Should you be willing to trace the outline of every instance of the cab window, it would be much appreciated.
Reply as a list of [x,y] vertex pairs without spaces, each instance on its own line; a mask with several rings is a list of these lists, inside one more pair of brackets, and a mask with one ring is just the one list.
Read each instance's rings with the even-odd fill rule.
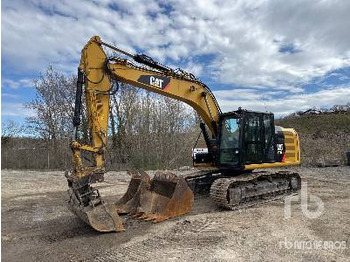
[[233,165],[238,164],[239,148],[239,120],[236,118],[230,118],[228,117],[223,119],[221,127],[220,152],[220,163],[223,164],[229,164]]

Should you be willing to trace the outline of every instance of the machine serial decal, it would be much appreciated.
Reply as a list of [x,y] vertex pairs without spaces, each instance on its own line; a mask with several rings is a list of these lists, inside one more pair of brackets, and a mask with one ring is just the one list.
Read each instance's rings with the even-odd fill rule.
[[277,147],[277,154],[282,155],[284,150],[284,148],[283,144],[278,144],[276,145]]
[[141,83],[153,86],[160,89],[165,89],[170,82],[170,78],[153,75],[141,75],[138,79],[137,81]]

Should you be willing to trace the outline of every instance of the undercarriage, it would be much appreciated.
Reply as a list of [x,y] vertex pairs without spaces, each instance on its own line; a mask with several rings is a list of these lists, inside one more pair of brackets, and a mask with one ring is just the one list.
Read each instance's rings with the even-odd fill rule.
[[186,176],[186,180],[193,191],[197,194],[209,194],[212,201],[219,206],[225,209],[235,210],[274,200],[297,192],[301,187],[301,179],[299,174],[294,172],[284,170],[282,171],[257,171],[235,175],[233,170],[231,174],[226,171],[221,173],[216,171],[207,173],[205,171],[199,172]]

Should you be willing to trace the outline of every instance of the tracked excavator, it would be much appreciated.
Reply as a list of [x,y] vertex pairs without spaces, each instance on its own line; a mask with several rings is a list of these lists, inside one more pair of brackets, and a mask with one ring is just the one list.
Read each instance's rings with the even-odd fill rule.
[[[232,112],[222,113],[218,103],[210,88],[192,74],[180,69],[173,69],[155,61],[150,57],[143,54],[133,54],[102,41],[99,36],[93,36],[82,49],[78,75],[73,123],[75,129],[71,148],[73,153],[74,167],[72,171],[66,173],[69,189],[68,207],[75,214],[99,232],[124,231],[122,214],[128,214],[132,217],[157,222],[185,214],[191,210],[195,194],[209,194],[211,200],[222,208],[233,210],[272,200],[298,191],[301,186],[300,174],[285,170],[272,169],[300,164],[300,147],[298,135],[294,129],[275,126],[273,113],[257,112],[240,109]],[[193,149],[193,162],[197,171],[185,176],[178,176],[169,172],[158,172],[152,178],[144,171],[130,171],[131,179],[127,191],[116,203],[106,203],[92,184],[103,181],[106,170],[105,157],[108,134],[108,121],[110,105],[110,97],[113,92],[113,83],[125,83],[184,102],[191,106],[201,117],[200,129],[206,144],[206,149]],[[89,144],[80,143],[78,134],[83,93],[86,103],[90,140]],[[81,157],[84,152],[92,153],[94,160],[92,165],[87,166]],[[105,49],[113,52],[112,56],[107,56]]]

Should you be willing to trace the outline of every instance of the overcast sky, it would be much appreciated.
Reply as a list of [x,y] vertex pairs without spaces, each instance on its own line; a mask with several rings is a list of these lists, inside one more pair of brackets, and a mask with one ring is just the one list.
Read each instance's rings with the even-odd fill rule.
[[299,110],[305,110],[311,107],[327,107],[337,104],[347,104],[350,100],[350,1],[324,0],[317,1],[305,0],[281,1],[257,0],[223,1],[188,0],[159,1],[123,0],[114,1],[104,0],[99,1],[55,0],[12,0],[2,2],[2,41],[2,79],[1,83],[2,109],[2,122],[10,119],[20,121],[33,113],[23,109],[23,104],[31,100],[35,95],[31,82],[51,64],[56,69],[69,74],[74,73],[78,64],[81,49],[89,38],[94,35],[99,35],[107,42],[113,43],[129,51],[145,53],[166,64],[191,71],[213,89],[223,111],[231,111],[240,106],[247,109],[273,112],[280,116]]

